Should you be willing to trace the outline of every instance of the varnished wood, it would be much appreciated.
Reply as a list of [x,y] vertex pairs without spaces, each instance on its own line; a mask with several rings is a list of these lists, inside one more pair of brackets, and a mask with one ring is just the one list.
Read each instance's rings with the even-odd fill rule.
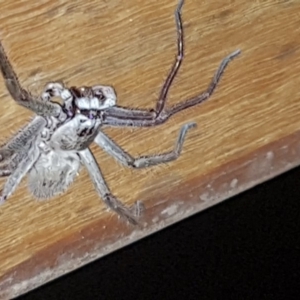
[[[156,128],[132,129],[109,129],[105,131],[132,155],[149,154],[171,149],[181,125],[192,120],[199,126],[189,133],[182,155],[177,161],[166,165],[143,170],[130,170],[121,166],[94,145],[92,149],[114,194],[128,205],[139,199],[144,201],[147,208],[145,215],[145,228],[141,230],[128,225],[106,210],[104,205],[97,195],[85,171],[80,174],[75,183],[64,196],[45,202],[36,202],[26,190],[26,180],[0,209],[0,296],[5,299],[18,295],[125,245],[225,199],[300,164],[300,30],[298,15],[294,12],[300,9],[300,1],[245,1],[210,1],[186,0],[183,10],[185,37],[185,59],[171,92],[168,102],[173,104],[197,94],[205,89],[222,59],[231,52],[240,48],[243,54],[230,64],[216,92],[208,102],[174,116],[165,124]],[[113,85],[118,93],[118,100],[121,105],[144,108],[153,107],[176,52],[176,36],[173,13],[177,3],[173,0],[157,1],[102,1],[1,1],[0,37],[22,83],[33,92],[40,92],[47,81],[62,80],[72,86],[100,84]],[[16,105],[8,95],[4,83],[0,80],[1,121],[0,137],[3,141],[29,120],[31,113]]]

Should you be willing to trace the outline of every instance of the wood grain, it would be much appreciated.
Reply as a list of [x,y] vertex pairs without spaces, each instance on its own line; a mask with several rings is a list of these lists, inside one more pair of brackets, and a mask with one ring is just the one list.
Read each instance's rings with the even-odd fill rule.
[[[108,211],[94,190],[86,172],[82,171],[74,184],[65,195],[46,202],[38,202],[28,193],[25,180],[6,204],[0,207],[0,299],[10,299],[121,247],[193,214],[289,169],[300,163],[300,37],[299,0],[264,0],[256,1],[236,0],[210,1],[186,0],[183,11],[185,35],[185,60],[173,87],[168,101],[173,104],[198,94],[205,89],[222,59],[237,48],[242,50],[242,55],[230,64],[216,92],[208,102],[172,117],[167,123],[156,128],[136,129],[109,129],[105,131],[132,155],[158,153],[172,148],[181,124],[192,121],[197,122],[198,127],[189,133],[182,156],[175,162],[145,170],[133,170],[122,167],[95,145],[92,149],[114,194],[128,205],[140,198],[146,204],[145,229],[137,229],[119,220],[116,215]],[[117,91],[119,104],[126,106],[149,108],[154,107],[157,96],[176,53],[176,36],[173,14],[177,1],[104,0],[70,1],[1,1],[0,37],[22,83],[32,92],[39,93],[48,81],[61,80],[68,84],[77,86],[98,84],[113,85]],[[0,81],[0,98],[2,110],[0,136],[3,141],[30,119],[31,113],[15,104]]]

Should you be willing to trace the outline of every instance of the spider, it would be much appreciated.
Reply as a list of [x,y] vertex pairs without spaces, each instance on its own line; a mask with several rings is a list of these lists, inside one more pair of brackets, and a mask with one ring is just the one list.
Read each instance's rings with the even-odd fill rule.
[[[67,87],[59,82],[51,82],[47,84],[40,96],[33,95],[21,86],[1,43],[0,44],[0,66],[7,90],[16,103],[34,112],[35,116],[30,122],[0,148],[0,176],[7,178],[0,197],[0,201],[2,205],[15,190],[25,175],[28,175],[28,187],[31,193],[38,199],[47,199],[64,193],[75,179],[82,165],[86,168],[97,192],[107,206],[121,217],[136,225],[144,209],[142,202],[138,201],[128,208],[112,194],[89,147],[93,141],[125,166],[135,168],[143,168],[173,161],[180,156],[185,138],[189,129],[195,127],[195,123],[187,123],[181,127],[178,138],[172,151],[157,155],[151,155],[134,158],[126,152],[101,130],[107,126],[122,127],[147,127],[154,126],[164,123],[173,115],[185,109],[202,103],[210,97],[216,88],[225,69],[231,60],[240,54],[240,50],[233,52],[222,61],[206,91],[195,97],[170,107],[166,108],[166,101],[169,90],[182,62],[184,55],[183,31],[181,15],[183,0],[180,0],[175,11],[175,17],[177,32],[177,56],[161,90],[155,109],[135,109],[117,106],[117,98],[113,87],[100,85],[76,87]],[[62,103],[54,102],[53,97],[61,97]]]

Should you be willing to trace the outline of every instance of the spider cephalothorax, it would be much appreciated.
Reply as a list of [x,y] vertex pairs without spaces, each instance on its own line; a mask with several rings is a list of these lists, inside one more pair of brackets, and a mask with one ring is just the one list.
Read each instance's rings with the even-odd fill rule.
[[[165,153],[134,158],[119,146],[102,131],[102,126],[127,126],[143,127],[154,126],[164,123],[174,114],[185,109],[203,102],[211,96],[229,62],[239,54],[239,50],[232,53],[223,60],[207,90],[202,94],[170,107],[166,108],[166,101],[170,87],[180,67],[183,57],[183,31],[181,17],[182,0],[178,4],[175,15],[178,39],[177,41],[178,51],[175,61],[163,86],[155,109],[134,109],[118,106],[115,92],[112,87],[99,85],[90,87],[68,88],[61,83],[55,82],[47,84],[41,96],[32,95],[21,86],[0,42],[0,67],[6,86],[12,97],[17,103],[33,111],[36,115],[32,121],[0,148],[0,177],[8,176],[0,198],[0,203],[4,202],[14,191],[25,175],[28,175],[28,181],[29,189],[36,198],[47,199],[64,192],[74,180],[82,165],[86,168],[97,191],[108,207],[132,223],[137,225],[137,220],[143,208],[142,202],[138,201],[131,207],[124,206],[111,192],[89,147],[93,141],[125,166],[136,168],[142,168],[176,160],[180,155],[186,134],[189,129],[195,126],[195,123],[186,123],[180,130],[178,139],[173,150]],[[55,102],[53,97],[60,97],[61,103]]]
[[63,100],[62,109],[66,115],[66,119],[55,124],[54,131],[51,136],[53,145],[56,143],[56,149],[60,149],[66,151],[79,151],[88,147],[94,140],[98,132],[103,120],[103,112],[104,110],[116,105],[116,95],[114,89],[109,86],[103,86],[99,85],[90,87],[79,87],[81,88],[72,87],[68,89],[61,83],[49,83],[46,86],[42,96],[44,102],[49,102],[54,97],[58,97]]

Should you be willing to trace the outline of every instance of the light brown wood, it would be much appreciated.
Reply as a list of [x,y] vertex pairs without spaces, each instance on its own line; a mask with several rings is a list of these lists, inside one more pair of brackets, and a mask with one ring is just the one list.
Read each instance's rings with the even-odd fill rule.
[[[173,104],[199,93],[205,89],[219,64],[226,55],[239,48],[244,52],[230,64],[216,92],[208,102],[174,116],[165,124],[156,128],[136,129],[109,129],[105,131],[132,155],[149,154],[171,149],[181,125],[190,121],[198,122],[198,127],[189,133],[182,156],[175,162],[145,170],[132,170],[122,167],[95,145],[92,149],[114,194],[128,205],[139,199],[144,201],[147,208],[144,219],[145,229],[137,229],[119,220],[116,215],[108,211],[94,190],[85,170],[65,195],[46,202],[38,202],[27,192],[26,180],[0,209],[0,299],[12,298],[123,246],[193,214],[289,169],[300,163],[300,31],[299,16],[295,12],[300,10],[300,2],[279,0],[255,1],[212,1],[186,0],[183,10],[185,37],[185,60],[173,87],[168,101]],[[1,1],[1,39],[22,83],[33,92],[39,93],[47,81],[62,80],[70,85],[92,85],[97,83],[114,86],[118,94],[118,100],[121,105],[148,108],[154,107],[158,94],[176,53],[176,35],[173,14],[177,1],[137,1],[100,0],[78,1]],[[1,79],[0,84],[1,118],[0,136],[3,141],[29,120],[31,113],[16,105],[9,96]]]

